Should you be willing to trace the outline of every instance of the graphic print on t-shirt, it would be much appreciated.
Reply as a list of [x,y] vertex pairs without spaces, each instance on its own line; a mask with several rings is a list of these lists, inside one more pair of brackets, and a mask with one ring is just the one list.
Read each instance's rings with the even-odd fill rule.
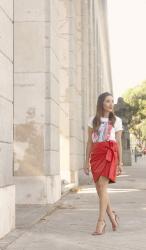
[[[95,142],[108,140],[112,140],[116,141],[115,134],[115,132],[123,130],[122,119],[120,117],[116,116],[116,120],[114,126],[112,125],[110,119],[106,117],[100,117],[100,119],[101,123],[99,127],[99,131],[97,130],[92,132],[92,141]],[[90,116],[88,122],[88,126],[92,128],[93,130],[93,120],[95,116]]]
[[105,140],[107,134],[108,126],[107,127],[108,123],[109,122],[101,122],[101,124],[98,130],[98,136],[99,134],[98,141],[101,141]]
[[108,140],[110,136],[110,132],[112,128],[112,124],[111,126],[110,122],[106,121],[101,121],[100,127],[99,127],[98,131],[94,132],[93,135],[93,141],[96,142],[98,141],[99,142],[103,141]]

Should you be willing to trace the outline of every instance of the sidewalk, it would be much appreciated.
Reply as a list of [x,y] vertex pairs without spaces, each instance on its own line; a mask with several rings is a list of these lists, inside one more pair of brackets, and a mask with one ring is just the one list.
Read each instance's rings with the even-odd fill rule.
[[[117,232],[112,232],[111,226],[107,216],[106,219],[107,225],[105,234],[100,236],[92,236],[90,233],[94,231],[97,219],[98,211],[98,199],[94,185],[81,186],[77,193],[71,192],[63,197],[59,202],[55,209],[49,214],[43,217],[43,213],[47,213],[48,210],[45,207],[43,212],[40,207],[39,220],[36,220],[34,224],[28,226],[19,225],[22,223],[18,223],[18,228],[0,240],[0,249],[15,250],[84,250],[123,250],[144,250],[146,243],[146,165],[146,157],[141,159],[134,167],[125,167],[123,175],[118,178],[116,184],[110,184],[108,190],[114,210],[118,212],[120,219],[120,226]],[[36,209],[34,212],[38,213]],[[23,212],[22,217],[24,218]]]

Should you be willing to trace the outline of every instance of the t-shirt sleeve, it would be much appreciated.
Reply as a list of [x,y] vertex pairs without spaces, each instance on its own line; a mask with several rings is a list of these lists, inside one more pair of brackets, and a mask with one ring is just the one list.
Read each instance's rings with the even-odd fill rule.
[[116,120],[115,124],[114,128],[115,126],[115,132],[122,130],[123,130],[122,118],[121,120],[121,118],[116,116]]
[[88,126],[92,128],[93,128],[93,118],[95,117],[91,116],[88,118]]

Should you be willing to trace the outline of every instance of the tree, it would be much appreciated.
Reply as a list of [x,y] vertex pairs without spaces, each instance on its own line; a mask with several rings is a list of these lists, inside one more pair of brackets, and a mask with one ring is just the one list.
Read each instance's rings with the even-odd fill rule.
[[146,81],[145,81],[133,88],[129,88],[123,95],[124,100],[128,105],[129,103],[131,119],[130,118],[128,126],[130,131],[131,132],[135,135],[137,139],[139,139],[143,141],[146,140],[146,99]]

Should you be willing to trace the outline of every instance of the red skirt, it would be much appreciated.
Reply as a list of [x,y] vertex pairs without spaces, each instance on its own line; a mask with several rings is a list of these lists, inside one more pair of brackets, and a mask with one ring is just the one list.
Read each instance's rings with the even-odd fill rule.
[[116,141],[110,140],[112,141],[107,141],[97,142],[92,144],[91,149],[89,160],[90,166],[91,166],[91,170],[94,182],[96,182],[100,176],[104,176],[108,178],[109,179],[109,183],[115,183],[116,181],[116,174],[118,162],[118,145]]

